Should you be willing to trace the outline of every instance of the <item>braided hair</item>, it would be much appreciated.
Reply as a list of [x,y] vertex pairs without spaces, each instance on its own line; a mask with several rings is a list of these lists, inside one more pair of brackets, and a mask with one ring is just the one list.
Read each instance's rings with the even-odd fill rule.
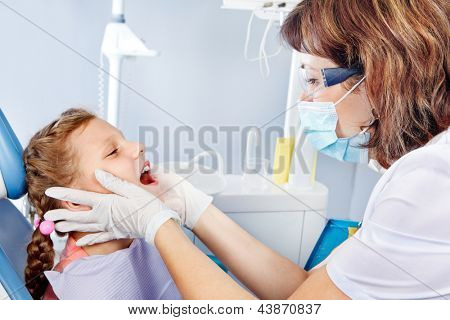
[[[78,176],[77,156],[74,149],[70,144],[69,138],[72,132],[87,125],[89,121],[95,118],[93,114],[83,109],[70,109],[61,114],[60,118],[55,120],[34,135],[31,139],[23,154],[23,158],[25,166],[29,202],[35,209],[39,219],[43,220],[43,216],[47,211],[61,207],[61,202],[45,195],[45,190],[50,187],[57,186],[70,186]],[[26,286],[34,299],[41,299],[48,284],[47,280],[43,272],[53,269],[55,253],[50,235],[44,235],[36,228],[27,247],[28,258],[26,267],[24,271]],[[59,232],[60,236],[65,235]]]

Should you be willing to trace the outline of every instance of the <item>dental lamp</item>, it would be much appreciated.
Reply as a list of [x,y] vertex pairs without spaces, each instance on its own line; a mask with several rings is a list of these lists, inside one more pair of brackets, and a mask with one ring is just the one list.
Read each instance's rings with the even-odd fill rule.
[[101,54],[107,58],[109,63],[108,86],[107,117],[107,121],[116,127],[118,123],[118,113],[120,101],[121,68],[123,59],[129,57],[154,57],[158,55],[158,52],[147,48],[144,44],[133,32],[125,22],[124,13],[124,0],[112,0],[112,21],[107,24],[105,31],[101,48]]

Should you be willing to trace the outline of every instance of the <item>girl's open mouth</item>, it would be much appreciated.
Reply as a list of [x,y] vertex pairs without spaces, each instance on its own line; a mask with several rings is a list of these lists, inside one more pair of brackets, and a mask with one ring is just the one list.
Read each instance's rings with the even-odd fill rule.
[[144,185],[155,184],[157,184],[157,181],[151,174],[150,162],[147,160],[144,162],[144,166],[141,172],[140,178],[140,182]]

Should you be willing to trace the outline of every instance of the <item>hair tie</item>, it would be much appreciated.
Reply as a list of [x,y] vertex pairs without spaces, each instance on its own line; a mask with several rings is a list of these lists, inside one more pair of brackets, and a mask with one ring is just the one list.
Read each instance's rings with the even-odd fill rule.
[[35,228],[39,228],[39,231],[44,235],[50,235],[55,229],[55,225],[53,221],[51,221],[43,220],[42,222],[40,218],[36,218],[34,221],[34,226]]

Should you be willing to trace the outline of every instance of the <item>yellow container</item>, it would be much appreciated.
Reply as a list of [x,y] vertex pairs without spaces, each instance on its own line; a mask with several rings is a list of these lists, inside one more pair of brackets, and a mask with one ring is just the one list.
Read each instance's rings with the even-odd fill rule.
[[274,159],[273,172],[273,180],[276,184],[281,185],[288,183],[291,162],[292,154],[294,149],[295,143],[295,137],[281,137],[277,139]]

